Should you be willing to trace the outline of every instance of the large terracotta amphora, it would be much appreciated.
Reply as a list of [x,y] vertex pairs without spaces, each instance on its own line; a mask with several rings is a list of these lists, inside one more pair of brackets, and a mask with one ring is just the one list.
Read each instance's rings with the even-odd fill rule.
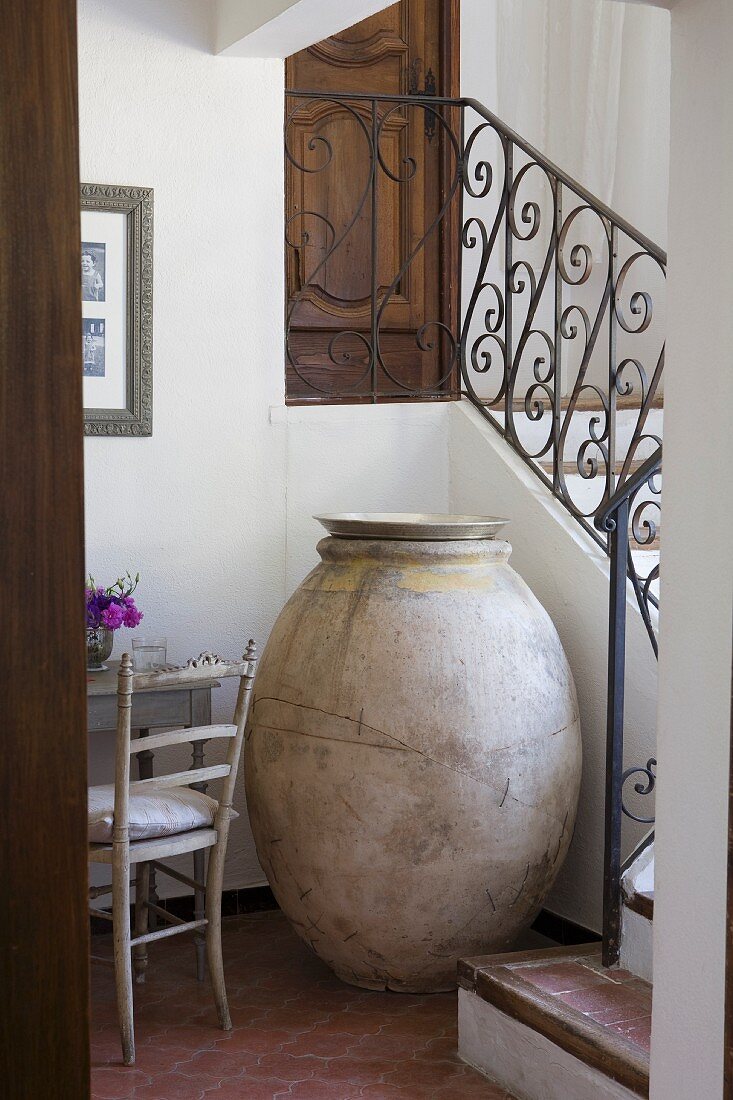
[[458,957],[507,949],[536,916],[563,862],[573,833],[581,770],[581,745],[576,695],[570,670],[554,625],[528,587],[509,565],[510,545],[494,536],[503,522],[475,517],[349,515],[319,518],[333,533],[317,545],[322,561],[293,594],[277,620],[259,664],[245,749],[247,803],[259,858],[277,900],[296,931],[343,980],[363,987],[413,991],[445,990],[455,986]]

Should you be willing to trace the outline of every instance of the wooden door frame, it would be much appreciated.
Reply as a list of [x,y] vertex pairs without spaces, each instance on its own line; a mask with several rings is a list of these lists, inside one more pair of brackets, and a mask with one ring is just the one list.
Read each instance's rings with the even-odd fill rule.
[[727,788],[727,887],[725,903],[725,1017],[723,1035],[723,1100],[733,1100],[733,668],[731,674],[731,742],[729,770],[729,788]]
[[[452,332],[457,332],[460,322],[460,287],[461,241],[460,208],[458,201],[453,201],[452,208],[440,226],[440,254],[443,259],[440,292],[442,320],[449,326]],[[452,98],[460,98],[460,0],[439,0],[440,6],[441,40],[441,74],[443,78],[444,94]],[[443,142],[441,170],[443,193],[445,195],[445,183],[450,177],[451,149]],[[460,361],[454,365],[455,378],[451,385],[451,397],[460,397],[461,380]],[[460,141],[460,116],[458,110],[450,109],[449,119]]]
[[89,1034],[86,800],[86,689],[83,614],[83,404],[82,400],[76,0],[5,0],[0,51],[0,472],[0,594],[3,616],[0,650],[2,728],[0,822],[3,859],[0,895],[0,985],[3,992],[0,1028],[0,1077],[3,1094],[14,1099],[89,1097]]
[[440,4],[441,38],[441,72],[444,76],[443,83],[445,90],[443,94],[451,98],[459,98],[461,93],[460,88],[460,0],[437,0]]

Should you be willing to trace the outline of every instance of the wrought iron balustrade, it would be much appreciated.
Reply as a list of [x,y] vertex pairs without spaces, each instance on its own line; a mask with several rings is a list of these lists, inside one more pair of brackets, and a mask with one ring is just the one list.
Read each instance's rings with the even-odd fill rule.
[[[474,100],[427,96],[380,96],[288,91],[284,144],[292,193],[286,231],[289,294],[286,321],[286,370],[290,400],[321,402],[468,398],[612,560],[609,680],[609,754],[604,938],[607,959],[617,958],[621,828],[624,782],[633,774],[647,777],[635,789],[646,794],[654,788],[653,761],[640,770],[623,770],[623,667],[626,582],[629,577],[655,653],[659,574],[653,555],[659,536],[662,383],[665,343],[665,252]],[[410,314],[409,302],[426,269],[448,256],[439,292]],[[358,271],[359,298],[349,303],[339,289],[339,279]],[[386,222],[398,245],[392,271],[379,241]],[[411,212],[427,193],[434,197],[415,236]],[[314,302],[321,303],[328,322],[314,323]],[[329,186],[309,189],[308,178],[329,177]],[[308,195],[328,196],[320,209],[308,202]],[[440,173],[434,187],[426,189],[426,173]],[[339,154],[348,136],[351,159]]]
[[637,600],[656,654],[657,643],[651,607],[652,587],[659,579],[659,565],[655,565],[644,579],[640,579],[634,564],[631,548],[631,532],[635,532],[636,541],[655,538],[661,488],[662,448],[660,444],[655,452],[631,475],[598,512],[595,523],[610,539],[610,575],[606,767],[603,925],[603,952],[605,965],[611,965],[618,960],[620,944],[621,877],[623,872],[621,849],[623,816],[641,824],[652,825],[655,817],[641,815],[627,803],[624,792],[630,784],[637,796],[647,796],[655,789],[657,760],[651,757],[645,765],[624,768],[624,712],[626,647],[627,575],[631,578]]

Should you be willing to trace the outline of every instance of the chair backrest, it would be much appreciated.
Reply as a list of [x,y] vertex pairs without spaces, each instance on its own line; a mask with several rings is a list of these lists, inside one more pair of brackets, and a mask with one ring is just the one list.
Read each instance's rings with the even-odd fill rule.
[[[215,824],[219,825],[229,817],[256,667],[256,645],[251,639],[243,658],[235,661],[227,661],[211,653],[205,653],[181,666],[165,666],[144,672],[134,673],[131,655],[124,653],[120,661],[117,696],[118,710],[115,769],[114,840],[126,842],[128,835],[130,789],[144,791],[148,786],[165,787],[187,786],[217,778],[224,780]],[[135,691],[182,686],[238,675],[240,681],[233,723],[172,730],[150,735],[143,742],[131,740],[131,718],[132,696]],[[229,739],[225,763],[161,775],[151,779],[130,782],[130,757],[143,749],[152,750],[172,745],[215,739]]]

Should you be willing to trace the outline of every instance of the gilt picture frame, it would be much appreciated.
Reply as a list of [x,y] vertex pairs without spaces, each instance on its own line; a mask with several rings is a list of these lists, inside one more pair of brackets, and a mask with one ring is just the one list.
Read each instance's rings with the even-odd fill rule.
[[153,266],[153,188],[82,183],[80,189],[82,246],[81,269],[82,325],[82,367],[84,378],[84,433],[91,436],[143,437],[152,435]]

